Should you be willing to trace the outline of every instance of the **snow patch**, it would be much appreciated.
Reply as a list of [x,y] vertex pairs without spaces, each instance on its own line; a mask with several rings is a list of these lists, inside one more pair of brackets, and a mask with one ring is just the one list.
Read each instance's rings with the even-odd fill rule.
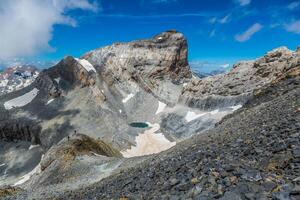
[[208,113],[195,114],[197,113],[190,111],[188,111],[185,117],[186,121],[189,122],[194,120]]
[[30,145],[29,150],[39,147],[41,145]]
[[[198,118],[207,114],[215,115],[221,112],[219,109],[215,109],[215,110],[208,112],[203,112],[199,114],[194,113],[196,112],[188,111],[185,117],[186,121],[189,122],[194,120]],[[235,105],[237,106],[226,107],[232,109],[232,111],[230,112],[232,112],[242,107],[242,105]]]
[[47,101],[46,105],[47,105],[54,101],[56,99],[51,99]]
[[7,165],[4,163],[2,164],[0,164],[0,167]]
[[237,110],[243,106],[241,105],[235,105],[237,106],[233,106],[229,107],[234,111]]
[[147,130],[143,133],[139,134],[135,139],[136,143],[136,146],[132,146],[131,148],[121,152],[123,156],[127,158],[132,157],[147,155],[158,153],[168,149],[176,145],[176,142],[171,142],[161,133],[156,133],[160,128],[160,124],[154,124],[146,123],[152,128],[148,130]]
[[132,93],[130,93],[127,97],[122,100],[123,103],[125,103],[133,97],[134,97],[134,94]]
[[119,113],[122,113],[122,110],[120,108]]
[[157,115],[158,114],[164,110],[166,106],[166,104],[159,101],[158,104],[159,102],[158,108],[155,114]]
[[57,84],[59,84],[61,79],[60,77],[53,79],[55,80]]
[[36,88],[34,88],[34,89],[27,93],[21,96],[8,101],[4,103],[5,110],[6,109],[8,110],[16,107],[21,107],[26,105],[32,101],[37,95],[39,90]]
[[93,71],[96,73],[96,71],[92,64],[87,60],[83,59],[77,59],[76,57],[76,59],[88,72]]
[[102,157],[104,156],[91,151],[91,154],[97,157]]

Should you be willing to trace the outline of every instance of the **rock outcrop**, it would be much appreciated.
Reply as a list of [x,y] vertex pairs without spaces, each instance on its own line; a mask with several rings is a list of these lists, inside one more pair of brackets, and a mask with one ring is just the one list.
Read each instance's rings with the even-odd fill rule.
[[8,142],[28,141],[32,143],[33,145],[40,144],[40,140],[39,135],[41,127],[38,127],[40,126],[34,124],[33,121],[32,121],[24,119],[20,120],[4,120],[0,121],[0,140]]
[[227,73],[205,78],[200,80],[193,80],[184,87],[181,98],[181,101],[186,103],[191,107],[196,107],[206,109],[210,109],[217,106],[223,105],[234,105],[244,103],[253,95],[253,91],[275,80],[281,76],[286,72],[292,69],[300,66],[300,56],[295,52],[290,51],[285,47],[280,47],[269,52],[264,56],[254,61],[249,61],[241,62],[233,66],[233,69]]
[[175,92],[180,93],[179,89],[174,86],[184,82],[187,79],[191,78],[191,72],[188,64],[187,55],[187,42],[182,33],[179,33],[175,31],[170,31],[159,34],[152,39],[136,41],[128,43],[118,43],[92,51],[81,57],[90,61],[100,73],[101,77],[108,85],[110,87],[126,82],[132,82],[136,83],[145,90],[150,92],[164,101],[173,104],[177,103],[178,96]]
[[108,157],[122,157],[121,153],[110,145],[100,140],[94,139],[82,134],[77,134],[71,137],[66,138],[59,143],[51,148],[44,157],[41,162],[41,170],[44,171],[52,162],[60,160],[62,165],[68,165],[72,161],[78,156],[83,155],[95,154]]

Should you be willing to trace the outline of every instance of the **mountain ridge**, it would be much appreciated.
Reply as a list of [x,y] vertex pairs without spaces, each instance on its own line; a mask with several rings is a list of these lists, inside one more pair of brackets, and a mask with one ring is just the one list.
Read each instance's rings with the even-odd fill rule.
[[[54,66],[41,72],[32,84],[20,90],[0,96],[0,109],[1,115],[0,132],[2,149],[0,172],[4,173],[5,183],[21,187],[23,191],[6,199],[33,199],[54,198],[61,199],[122,198],[158,198],[157,193],[164,199],[179,197],[184,198],[220,198],[227,199],[240,198],[273,197],[287,193],[290,195],[297,185],[290,181],[296,175],[290,175],[293,169],[284,173],[284,180],[290,185],[290,189],[278,189],[274,195],[271,191],[276,187],[283,187],[279,180],[272,180],[272,190],[264,189],[269,183],[267,175],[276,176],[271,172],[264,172],[260,165],[252,166],[252,159],[262,160],[271,153],[272,147],[283,148],[282,152],[293,152],[294,147],[281,145],[279,138],[292,145],[299,145],[299,141],[293,136],[299,128],[299,113],[297,109],[299,102],[299,78],[300,50],[293,52],[283,48],[276,49],[256,60],[236,64],[230,72],[201,79],[193,76],[187,61],[187,42],[183,34],[175,31],[167,31],[148,39],[108,46],[91,51],[78,58],[67,56]],[[234,174],[229,162],[235,162],[244,155],[244,150],[249,153],[245,155],[246,161],[240,164],[241,172]],[[101,156],[95,149],[112,149],[114,157]],[[270,143],[269,133],[277,122],[276,130],[271,138],[276,142]],[[233,186],[243,187],[244,183],[250,196],[241,190],[236,191]],[[297,165],[297,153],[291,155],[290,160],[296,160],[287,164]],[[22,160],[6,159],[7,155],[18,155]],[[266,153],[261,152],[260,143],[260,139],[265,145]],[[296,122],[290,129],[285,125],[290,121]],[[77,142],[84,144],[85,148],[80,148]],[[24,168],[15,168],[17,162]],[[131,124],[142,124],[140,128]],[[259,188],[259,192],[255,193],[254,188]],[[251,143],[255,148],[255,154],[252,149]],[[156,154],[158,149],[164,152]],[[66,149],[66,154],[60,153]],[[217,163],[224,163],[224,167]],[[284,105],[288,105],[285,111]]]

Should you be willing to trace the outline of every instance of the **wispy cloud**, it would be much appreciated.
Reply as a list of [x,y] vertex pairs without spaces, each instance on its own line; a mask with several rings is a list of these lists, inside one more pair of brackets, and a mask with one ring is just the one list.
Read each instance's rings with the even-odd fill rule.
[[177,2],[177,0],[152,0],[152,3],[170,3]]
[[245,6],[251,3],[251,0],[237,0],[237,1],[241,6]]
[[204,13],[183,13],[179,14],[157,14],[143,15],[139,15],[121,14],[101,14],[97,15],[97,17],[110,18],[122,18],[139,19],[143,19],[162,18],[166,18],[170,17],[174,18],[183,17],[204,17],[206,18],[211,16],[210,14]]
[[42,51],[48,51],[54,49],[48,44],[52,37],[53,27],[56,24],[62,24],[70,26],[76,26],[77,23],[75,19],[65,13],[70,10],[78,9],[92,11],[96,12],[99,6],[95,3],[91,3],[87,0],[46,0],[42,1],[38,0],[9,0],[9,1],[0,1],[0,22],[1,26],[0,37],[0,59],[8,59],[14,57],[33,55]]
[[297,21],[294,21],[290,23],[285,25],[285,29],[289,32],[294,32],[292,33],[300,34],[300,20],[295,20]]
[[299,7],[300,6],[300,2],[295,2],[297,1],[290,3],[287,7],[288,9],[293,10]]
[[216,34],[216,30],[215,29],[211,31],[209,35],[210,38],[214,37]]
[[229,14],[225,16],[218,21],[222,24],[228,23],[230,19],[230,16],[232,15]]
[[209,19],[209,23],[214,24],[216,23],[225,24],[229,22],[231,17],[231,14],[228,14],[220,18],[214,17],[213,17]]
[[248,28],[245,32],[235,35],[235,40],[239,41],[240,42],[244,42],[248,40],[256,33],[262,29],[264,27],[261,24],[257,23],[254,24]]
[[160,3],[164,4],[169,3],[174,3],[178,1],[176,0],[141,0],[140,3],[140,5],[143,5],[147,3],[156,4],[160,4]]

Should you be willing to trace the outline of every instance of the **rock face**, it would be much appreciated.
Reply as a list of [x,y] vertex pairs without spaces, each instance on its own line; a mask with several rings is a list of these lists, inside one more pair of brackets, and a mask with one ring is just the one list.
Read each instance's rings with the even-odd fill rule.
[[7,142],[28,141],[33,143],[31,144],[35,144],[35,145],[40,143],[39,135],[40,131],[40,127],[33,124],[32,121],[28,120],[12,120],[8,121],[1,121],[0,124],[0,140],[7,141]]
[[189,106],[207,109],[215,106],[226,105],[233,105],[243,103],[250,98],[255,90],[273,81],[289,70],[300,65],[300,56],[284,47],[281,47],[269,52],[265,56],[254,61],[247,61],[239,63],[233,66],[233,69],[227,73],[205,78],[200,80],[194,80],[184,87],[181,98],[182,101],[187,103]]
[[74,58],[70,56],[67,56],[54,67],[49,69],[49,70],[44,71],[43,74],[48,75],[53,81],[57,78],[63,79],[63,80],[67,81],[70,85],[74,86],[78,85],[82,87],[90,86],[94,84],[95,82],[93,74],[88,71],[83,66],[79,61],[80,60]]
[[[41,139],[41,144],[48,148],[76,130],[89,134],[93,137],[100,137],[120,149],[127,148],[133,144],[139,130],[128,125],[132,122],[137,121],[156,123],[160,121],[160,116],[156,116],[155,107],[162,102],[171,106],[176,105],[182,89],[182,83],[188,81],[191,77],[191,72],[188,65],[187,56],[187,42],[183,35],[175,31],[167,31],[147,40],[141,40],[128,43],[118,44],[94,50],[86,54],[79,59],[67,56],[55,66],[43,71],[29,87],[0,97],[0,102],[5,103],[26,94],[32,90],[38,91],[37,96],[30,102],[20,108],[16,105],[11,105],[13,109],[9,110],[0,107],[3,111],[3,120],[9,121],[20,116],[25,116],[30,112],[29,118],[37,123],[41,128],[39,135]],[[125,132],[121,138],[118,132]],[[90,120],[91,115],[96,119]]]
[[176,197],[183,199],[211,199],[215,198],[232,199],[258,199],[277,198],[286,194],[294,196],[298,194],[298,176],[296,171],[299,167],[299,96],[299,53],[290,51],[285,48],[279,48],[254,61],[243,62],[236,65],[227,73],[201,79],[192,76],[187,60],[187,42],[183,35],[175,31],[167,31],[147,40],[140,40],[127,43],[119,43],[91,51],[79,58],[68,56],[54,66],[42,72],[31,85],[17,91],[0,96],[0,185],[19,185],[25,190],[7,199],[118,199],[123,197],[143,199],[148,198],[172,199]]
[[101,78],[111,87],[120,83],[118,82],[134,82],[147,91],[149,91],[166,102],[176,104],[178,96],[173,94],[178,90],[173,84],[177,85],[184,82],[187,79],[191,78],[191,72],[188,65],[187,56],[187,42],[182,33],[179,33],[175,31],[170,31],[159,34],[150,40],[133,41],[133,42],[124,44],[120,43],[92,51],[83,56],[83,58],[89,60],[97,69],[101,74]]

